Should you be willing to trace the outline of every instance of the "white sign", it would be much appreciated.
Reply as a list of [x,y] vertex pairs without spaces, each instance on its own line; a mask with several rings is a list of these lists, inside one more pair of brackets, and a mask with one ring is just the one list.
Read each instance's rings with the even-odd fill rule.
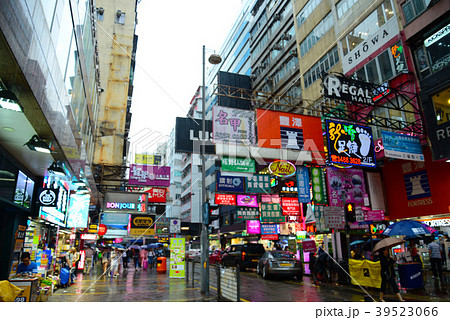
[[169,232],[172,233],[180,233],[181,231],[181,221],[178,219],[171,219],[170,221]]
[[424,43],[425,46],[428,47],[445,36],[450,33],[450,24],[449,24],[443,28],[425,40]]
[[255,120],[255,115],[254,111],[217,106],[213,106],[213,143],[226,143],[250,145],[256,145]]
[[342,62],[344,75],[345,74],[362,62],[364,60],[374,53],[400,32],[398,27],[398,23],[396,17],[394,16],[386,23],[381,27],[372,35],[368,39],[361,43],[352,50],[346,55],[344,57]]

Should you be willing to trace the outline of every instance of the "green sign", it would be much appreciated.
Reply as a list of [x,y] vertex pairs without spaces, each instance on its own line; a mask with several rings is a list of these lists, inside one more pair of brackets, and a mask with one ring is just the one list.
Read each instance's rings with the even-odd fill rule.
[[286,222],[285,216],[282,215],[281,210],[280,204],[274,203],[262,203],[261,206],[261,222],[269,222],[282,223]]
[[238,207],[236,211],[236,221],[256,220],[259,220],[260,216],[259,210],[258,208],[244,207]]
[[242,172],[249,173],[255,173],[255,162],[253,159],[245,158],[238,158],[222,157],[221,164],[223,172],[224,171]]
[[246,191],[249,193],[270,193],[271,191],[271,182],[270,184],[271,176],[269,175],[265,175],[262,174],[258,175],[254,175],[253,177],[247,178],[246,179]]
[[312,168],[311,169],[311,179],[312,183],[313,199],[315,204],[327,205],[328,203],[326,188],[326,181],[324,171],[322,168],[314,167]]
[[170,238],[170,265],[169,278],[185,278],[185,238]]

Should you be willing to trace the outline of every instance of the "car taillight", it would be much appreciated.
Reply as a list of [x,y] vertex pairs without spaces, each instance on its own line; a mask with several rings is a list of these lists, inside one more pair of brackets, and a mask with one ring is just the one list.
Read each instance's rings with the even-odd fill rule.
[[244,252],[242,252],[242,260],[246,259],[245,258],[246,253]]

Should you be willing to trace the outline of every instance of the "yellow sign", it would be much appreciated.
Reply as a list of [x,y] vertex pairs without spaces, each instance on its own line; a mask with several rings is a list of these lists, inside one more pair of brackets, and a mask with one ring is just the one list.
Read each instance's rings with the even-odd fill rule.
[[151,236],[155,235],[155,231],[153,227],[151,228],[136,228],[130,229],[130,236],[134,237],[147,236]]
[[283,160],[276,160],[270,164],[268,168],[271,173],[279,177],[289,177],[294,175],[296,171],[296,167],[291,162]]
[[161,163],[161,156],[150,155],[144,154],[136,154],[135,157],[135,164],[154,165],[160,165]]
[[379,261],[375,262],[368,260],[361,260],[349,259],[349,268],[351,280],[351,283],[355,285],[379,288],[381,287],[381,267]]

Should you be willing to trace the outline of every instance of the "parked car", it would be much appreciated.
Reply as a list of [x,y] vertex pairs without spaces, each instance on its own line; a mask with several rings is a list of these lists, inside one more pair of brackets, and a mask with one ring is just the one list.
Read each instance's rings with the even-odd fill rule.
[[222,259],[222,254],[225,252],[222,250],[217,249],[210,252],[209,261],[210,264],[220,264]]
[[246,244],[232,245],[222,256],[222,265],[226,266],[235,267],[239,267],[241,271],[247,268],[256,268],[259,260],[265,252],[264,246],[261,244],[257,244],[250,243]]
[[190,261],[196,261],[196,262],[200,261],[201,253],[201,246],[199,242],[191,242],[186,245],[186,259]]
[[257,274],[261,274],[264,279],[268,279],[268,277],[273,275],[282,276],[296,277],[298,281],[301,281],[303,277],[303,265],[301,261],[296,258],[294,254],[288,251],[267,251],[262,257],[259,261],[257,267]]

